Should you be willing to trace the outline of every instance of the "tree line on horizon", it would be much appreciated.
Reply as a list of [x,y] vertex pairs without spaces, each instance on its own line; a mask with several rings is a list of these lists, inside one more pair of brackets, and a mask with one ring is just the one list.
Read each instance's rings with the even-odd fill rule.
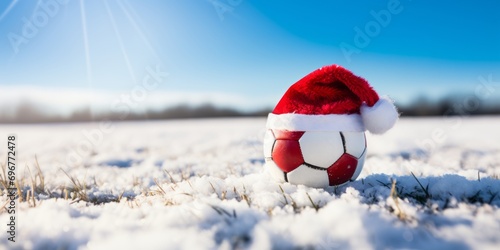
[[[118,121],[153,120],[176,119],[238,117],[264,117],[273,110],[270,108],[265,108],[254,111],[242,111],[237,109],[224,107],[219,107],[209,103],[195,106],[185,104],[181,104],[156,111],[154,110],[148,110],[144,112],[133,112],[125,114],[121,114],[110,112],[92,113],[89,108],[75,111],[70,116],[65,116],[48,113],[32,104],[27,103],[23,103],[9,114],[0,111],[0,123],[6,124],[27,123],[45,123],[68,122],[81,122],[107,120]],[[445,98],[435,101],[421,97],[406,105],[396,105],[402,117],[452,116],[496,115],[500,114],[500,102],[480,102],[473,99],[461,98],[457,97]]]

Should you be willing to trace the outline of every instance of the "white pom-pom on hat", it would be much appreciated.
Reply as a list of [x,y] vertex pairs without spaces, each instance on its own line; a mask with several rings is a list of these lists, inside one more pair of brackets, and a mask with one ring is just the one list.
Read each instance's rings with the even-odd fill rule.
[[365,104],[361,104],[360,111],[361,115],[364,126],[367,130],[374,134],[383,134],[394,126],[400,116],[396,108],[393,104],[393,101],[387,97],[380,98],[372,107]]

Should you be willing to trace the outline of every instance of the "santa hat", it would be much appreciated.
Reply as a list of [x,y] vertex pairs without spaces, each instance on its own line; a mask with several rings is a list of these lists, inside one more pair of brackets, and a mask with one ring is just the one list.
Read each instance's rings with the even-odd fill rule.
[[290,87],[278,103],[273,112],[268,115],[267,125],[268,129],[276,129],[292,131],[343,131],[362,132],[367,130],[375,134],[381,134],[392,128],[398,119],[399,115],[392,101],[388,98],[380,98],[366,80],[353,74],[348,70],[338,65],[329,65],[316,70],[301,79]]

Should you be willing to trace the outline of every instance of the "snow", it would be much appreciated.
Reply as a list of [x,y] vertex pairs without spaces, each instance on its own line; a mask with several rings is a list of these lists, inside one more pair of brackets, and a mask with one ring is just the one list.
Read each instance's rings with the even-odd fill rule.
[[[318,189],[275,182],[263,169],[262,141],[265,133],[265,119],[212,119],[136,122],[116,122],[104,127],[99,122],[87,123],[34,125],[0,125],[0,145],[4,145],[8,134],[15,133],[18,137],[18,177],[26,197],[31,187],[31,176],[37,176],[36,158],[46,184],[42,189],[38,179],[35,202],[18,202],[16,243],[8,242],[5,227],[9,216],[5,209],[0,212],[1,233],[0,249],[236,249],[439,249],[498,249],[500,245],[500,179],[499,117],[455,118],[401,119],[393,130],[382,136],[367,134],[368,152],[363,170],[357,180],[342,186]],[[75,192],[70,177],[83,185],[87,202]],[[5,159],[7,150],[0,147],[0,158]],[[7,201],[7,193],[2,191],[1,205]]]

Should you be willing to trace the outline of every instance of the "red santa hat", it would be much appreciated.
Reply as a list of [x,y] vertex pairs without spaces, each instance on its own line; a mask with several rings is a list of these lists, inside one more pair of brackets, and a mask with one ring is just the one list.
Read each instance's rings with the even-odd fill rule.
[[348,70],[338,65],[329,65],[316,70],[301,79],[289,88],[267,119],[267,128],[294,131],[343,131],[362,132],[367,130],[374,134],[381,134],[392,128],[398,119],[399,115],[392,101],[388,98],[380,98],[366,80],[353,74]]

